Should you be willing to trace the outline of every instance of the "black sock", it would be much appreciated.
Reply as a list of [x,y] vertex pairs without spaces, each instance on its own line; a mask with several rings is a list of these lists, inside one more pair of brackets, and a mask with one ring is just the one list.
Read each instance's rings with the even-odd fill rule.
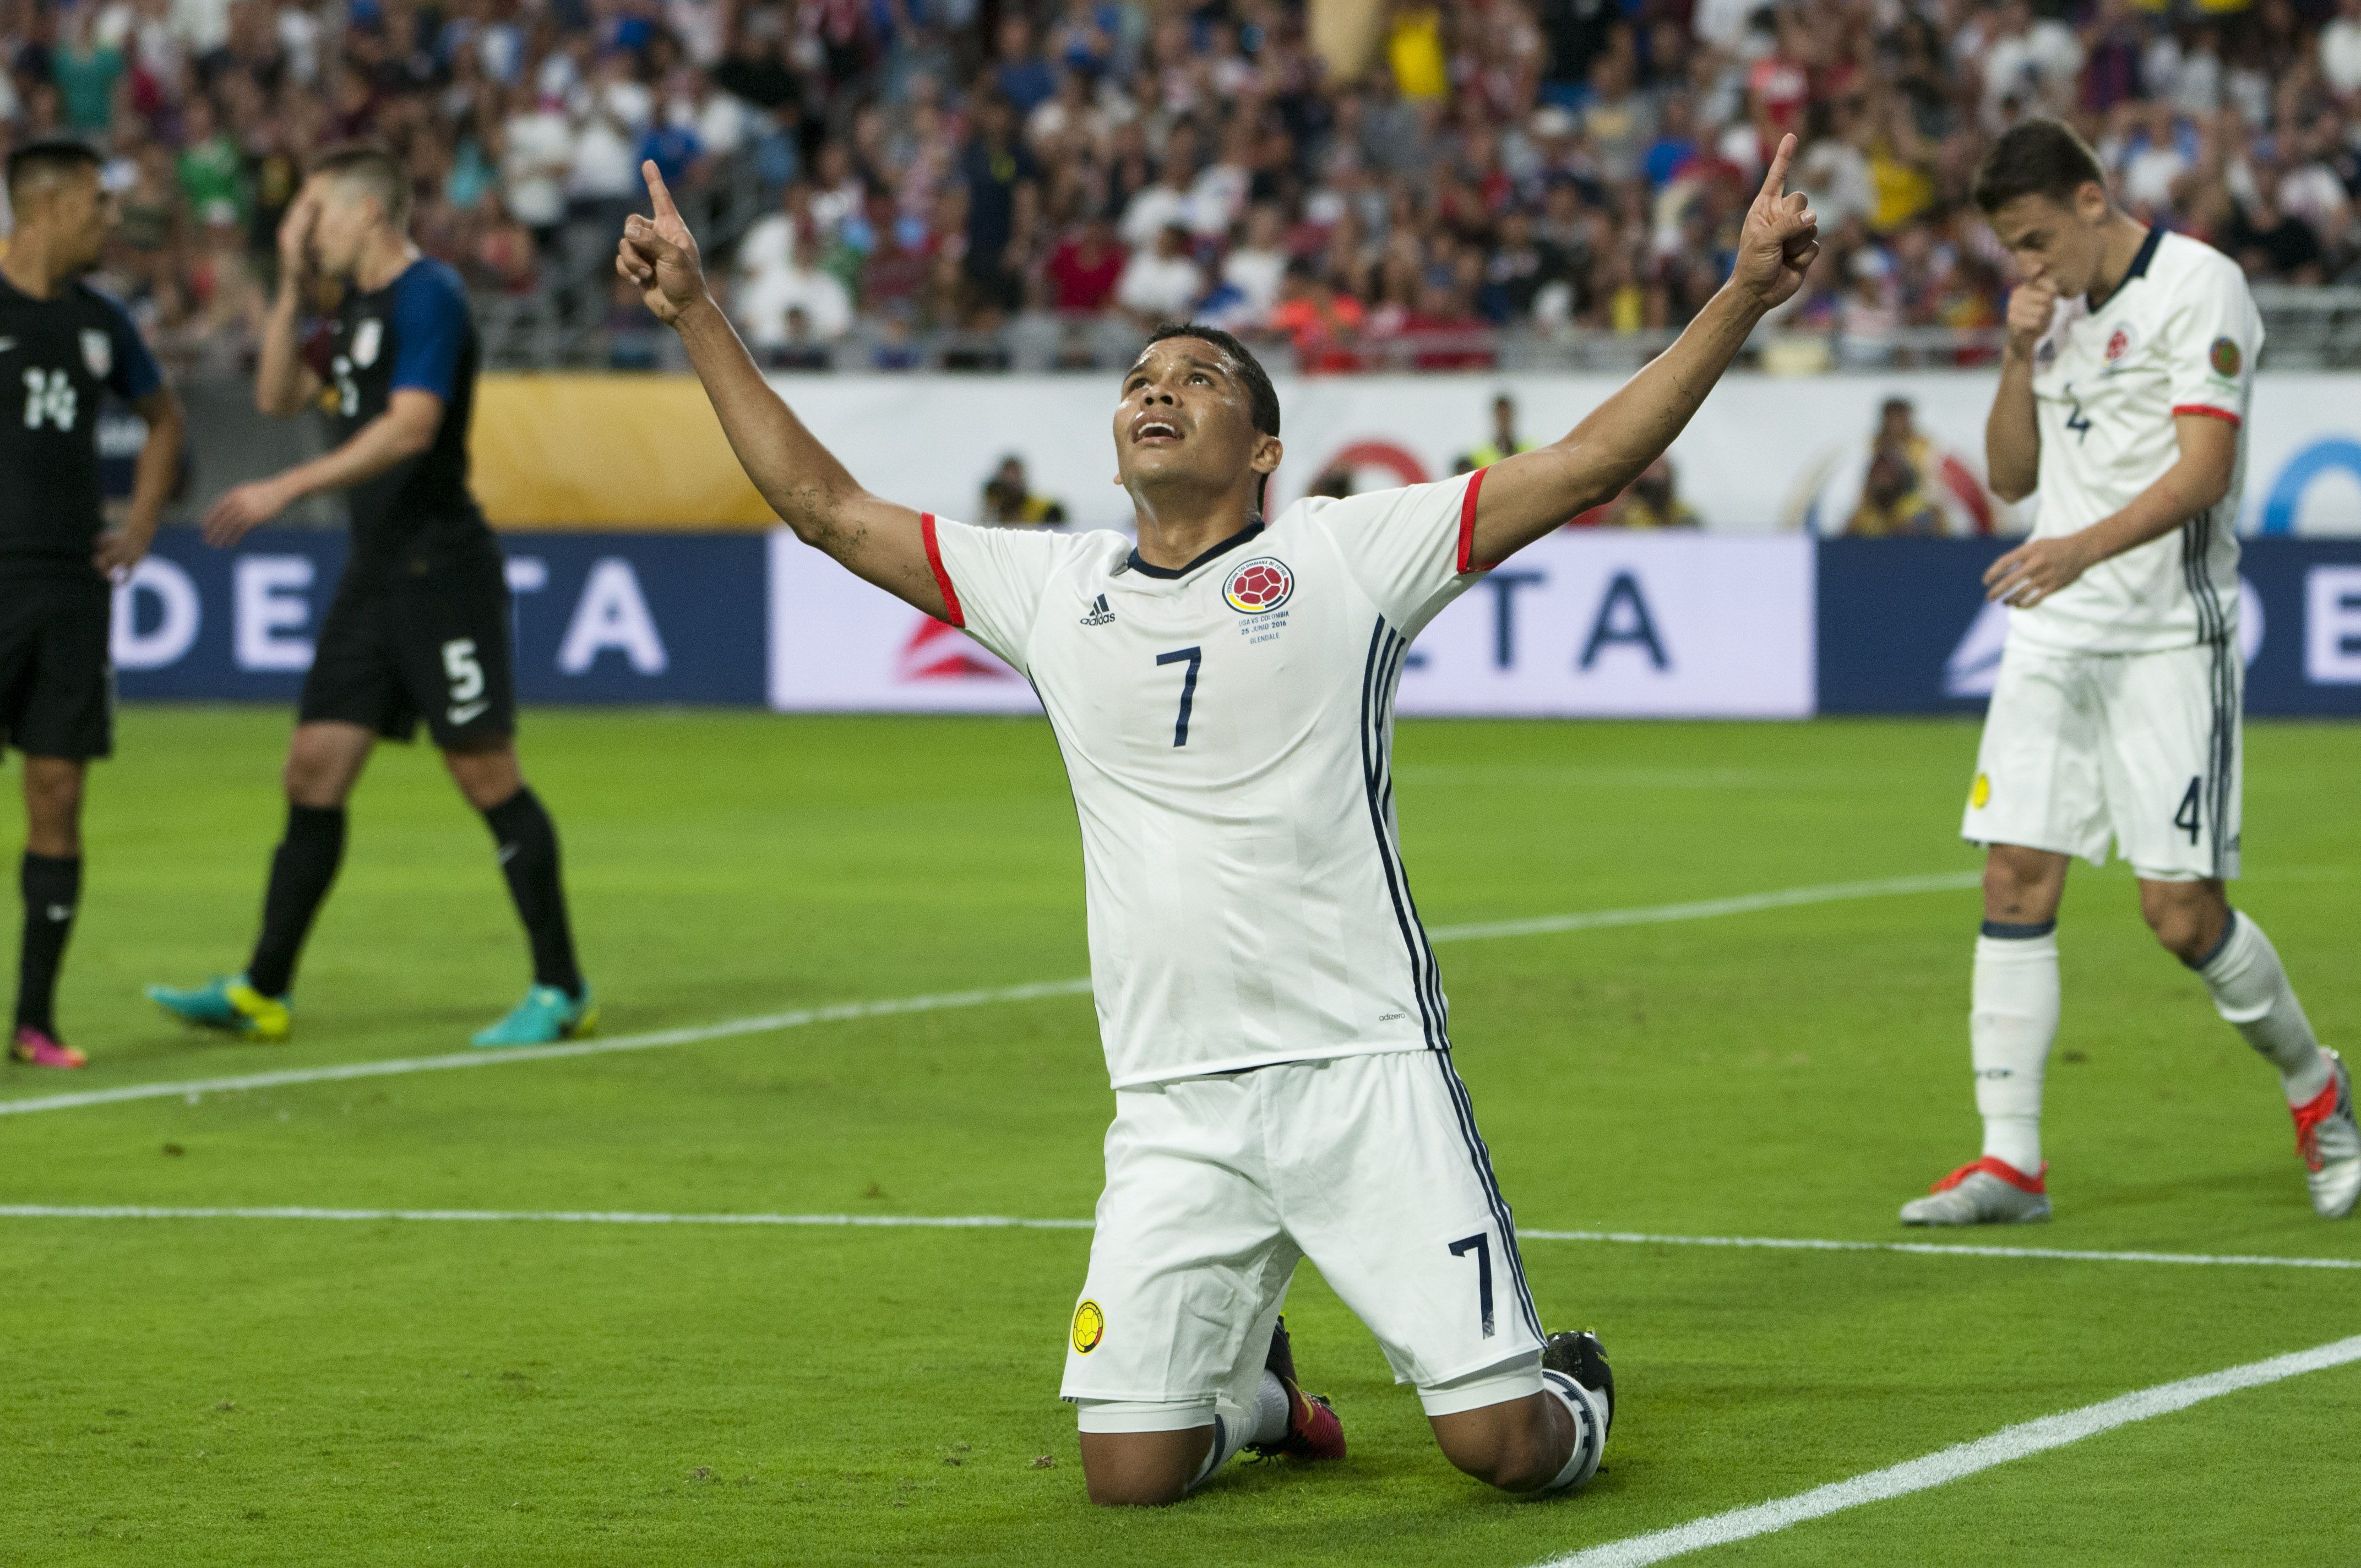
[[584,988],[577,968],[562,884],[559,846],[554,823],[530,787],[521,787],[515,795],[482,813],[495,839],[512,899],[529,935],[536,984],[554,986],[578,999]]
[[264,907],[262,929],[247,970],[248,983],[264,995],[276,998],[288,994],[298,957],[312,921],[335,880],[345,844],[347,814],[343,807],[313,807],[291,804],[285,835],[274,852]]
[[17,1027],[31,1027],[55,1037],[53,1006],[56,980],[79,899],[82,864],[80,857],[51,857],[26,851],[21,861],[20,886],[24,906],[19,988],[15,1021]]

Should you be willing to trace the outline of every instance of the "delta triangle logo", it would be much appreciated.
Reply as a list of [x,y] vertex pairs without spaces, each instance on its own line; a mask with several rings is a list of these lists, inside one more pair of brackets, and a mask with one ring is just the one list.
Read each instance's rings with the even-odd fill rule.
[[976,645],[959,630],[930,617],[922,617],[896,659],[895,677],[900,683],[972,678],[1001,680],[1016,678],[1009,668]]

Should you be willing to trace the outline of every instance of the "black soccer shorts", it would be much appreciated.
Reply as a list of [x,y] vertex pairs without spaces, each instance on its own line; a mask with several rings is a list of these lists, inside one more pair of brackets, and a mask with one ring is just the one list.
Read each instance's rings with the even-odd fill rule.
[[477,749],[513,736],[516,719],[509,592],[500,556],[490,553],[455,559],[404,558],[390,572],[357,579],[348,571],[323,622],[299,705],[299,722],[334,721],[361,725],[390,740],[410,740],[422,717],[436,746],[447,751]]
[[111,588],[93,576],[91,581],[38,577],[0,579],[0,739],[27,755],[85,760],[111,755],[115,680],[110,654]]

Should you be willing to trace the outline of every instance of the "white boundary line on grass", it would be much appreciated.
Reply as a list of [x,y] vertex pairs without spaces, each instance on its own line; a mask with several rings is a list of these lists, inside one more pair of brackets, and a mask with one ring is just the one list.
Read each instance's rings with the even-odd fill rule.
[[2009,1427],[1984,1438],[1792,1496],[1547,1560],[1540,1568],[1641,1568],[1708,1548],[1746,1541],[1844,1510],[1940,1486],[1992,1468],[2125,1426],[2175,1412],[2224,1395],[2361,1361],[2361,1335],[2136,1391],[2103,1402]]
[[[1094,1222],[1084,1218],[1033,1218],[1000,1215],[862,1215],[840,1213],[768,1213],[349,1208],[306,1206],[195,1206],[0,1204],[0,1219],[379,1221],[765,1227],[1091,1230]],[[2255,1255],[2219,1255],[1759,1237],[1686,1236],[1621,1232],[1521,1229],[1521,1241],[1558,1241],[2068,1261],[2361,1270],[2361,1258],[2327,1258]]]
[[[216,1078],[147,1083],[0,1101],[0,1116],[174,1097],[194,1101],[204,1094],[637,1051],[865,1018],[958,1009],[1089,993],[1090,980],[1078,979],[800,1009],[706,1025],[539,1047],[467,1050],[446,1054],[274,1070]],[[1439,927],[1429,934],[1433,942],[1478,940],[1701,919],[1832,902],[1968,888],[1981,883],[1981,872],[1964,872],[1796,887],[1711,900]]]

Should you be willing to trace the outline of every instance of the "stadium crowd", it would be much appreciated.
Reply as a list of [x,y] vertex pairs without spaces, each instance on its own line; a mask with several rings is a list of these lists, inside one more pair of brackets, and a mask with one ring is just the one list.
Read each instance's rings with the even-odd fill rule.
[[1630,334],[1679,325],[1720,281],[1740,216],[1779,135],[1802,137],[1799,174],[1832,241],[1788,322],[1828,333],[1853,362],[1890,364],[1902,329],[1996,324],[2005,266],[1966,198],[1976,159],[1993,133],[2031,112],[2066,115],[2100,148],[2133,210],[2231,250],[2258,280],[2359,280],[2354,211],[2361,192],[2361,0],[2214,0],[2183,14],[2118,0],[1215,0],[1201,6],[1126,0],[0,0],[0,126],[10,138],[76,134],[103,147],[126,218],[109,271],[168,352],[236,358],[269,287],[273,233],[307,150],[358,136],[390,141],[417,177],[420,240],[487,292],[594,286],[647,157],[686,191],[719,179],[760,181],[772,215],[729,236],[731,306],[750,338],[778,363],[818,363],[856,327],[871,364],[912,364],[915,334],[994,329],[1018,317],[1148,319],[1190,313],[1289,342],[1306,369],[1489,364],[1488,328],[1518,323]]

